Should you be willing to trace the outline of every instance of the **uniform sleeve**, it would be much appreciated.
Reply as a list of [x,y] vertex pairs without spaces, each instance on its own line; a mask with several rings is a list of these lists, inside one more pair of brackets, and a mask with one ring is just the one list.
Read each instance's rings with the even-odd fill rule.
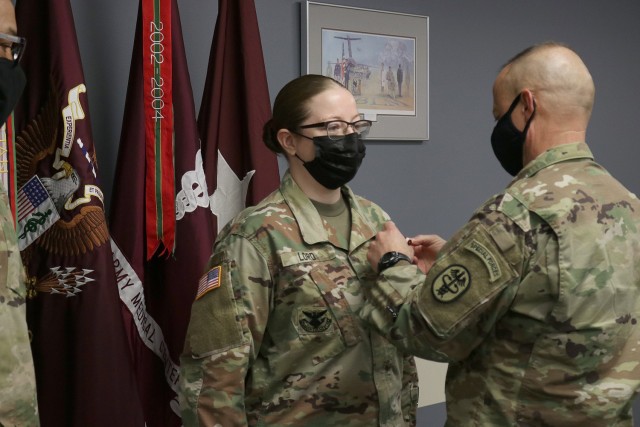
[[213,280],[218,277],[220,283],[204,291],[200,290],[193,305],[181,362],[181,392],[180,401],[184,427],[221,425],[226,426],[247,426],[245,406],[245,381],[257,356],[264,335],[269,309],[271,279],[267,263],[260,253],[248,240],[236,235],[230,235],[216,247],[210,261],[210,267],[213,272]]
[[25,276],[19,253],[17,239],[8,208],[6,194],[0,183],[0,425],[39,426],[35,375],[26,316],[26,299]]
[[386,336],[397,346],[407,352],[423,358],[444,362],[451,362],[463,359],[475,348],[491,330],[498,319],[507,311],[517,292],[517,287],[523,271],[524,232],[498,212],[480,215],[483,220],[473,219],[449,241],[440,253],[436,262],[426,276],[414,265],[396,266],[385,270],[381,273],[370,292],[372,297],[367,304],[366,320]]

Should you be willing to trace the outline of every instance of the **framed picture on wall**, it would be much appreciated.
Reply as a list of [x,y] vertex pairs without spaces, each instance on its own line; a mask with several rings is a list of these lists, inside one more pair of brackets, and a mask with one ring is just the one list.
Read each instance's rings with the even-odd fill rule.
[[381,140],[429,140],[429,126],[428,17],[424,16],[343,6],[307,1],[302,6],[302,74],[324,74],[340,81],[355,97],[359,110],[365,118],[374,121],[368,139]]

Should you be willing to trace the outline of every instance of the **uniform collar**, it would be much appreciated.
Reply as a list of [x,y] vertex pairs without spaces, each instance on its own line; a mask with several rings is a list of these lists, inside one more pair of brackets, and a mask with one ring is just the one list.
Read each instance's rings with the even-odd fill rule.
[[[288,170],[283,177],[280,188],[285,201],[290,208],[299,226],[304,242],[309,245],[329,241],[329,237],[325,228],[321,226],[322,222],[322,218],[311,201],[296,183]],[[346,185],[340,188],[348,203],[351,213],[351,224],[350,251],[369,240],[375,236],[376,230],[367,219],[362,214],[363,210],[351,189]]]
[[514,180],[515,181],[533,176],[543,169],[554,164],[570,160],[579,159],[588,159],[593,160],[593,155],[585,142],[574,142],[576,143],[564,144],[551,148],[538,156],[519,172]]

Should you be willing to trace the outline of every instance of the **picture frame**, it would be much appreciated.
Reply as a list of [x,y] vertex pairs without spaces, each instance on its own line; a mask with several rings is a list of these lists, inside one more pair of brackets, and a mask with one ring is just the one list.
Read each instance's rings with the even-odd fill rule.
[[352,93],[364,118],[374,122],[367,140],[408,141],[424,141],[429,139],[429,21],[427,16],[360,8],[308,1],[302,5],[302,40],[301,44],[302,74],[316,74],[329,75],[344,84]]

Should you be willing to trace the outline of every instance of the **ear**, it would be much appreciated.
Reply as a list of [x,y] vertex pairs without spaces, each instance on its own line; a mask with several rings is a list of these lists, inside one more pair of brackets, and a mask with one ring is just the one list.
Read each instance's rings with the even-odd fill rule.
[[280,129],[277,133],[277,138],[280,145],[285,152],[286,153],[291,156],[294,156],[296,152],[296,147],[293,134],[287,129]]
[[527,121],[534,112],[536,107],[536,103],[535,98],[531,90],[527,89],[523,89],[521,93],[522,103],[524,107],[524,114]]

